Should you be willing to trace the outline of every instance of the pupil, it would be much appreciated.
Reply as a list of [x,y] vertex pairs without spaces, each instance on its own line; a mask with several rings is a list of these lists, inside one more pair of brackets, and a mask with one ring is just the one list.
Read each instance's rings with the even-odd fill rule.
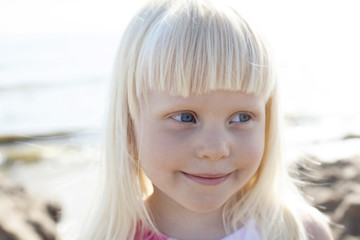
[[187,113],[186,114],[182,114],[181,117],[181,121],[186,122],[193,122],[194,120],[194,118],[191,114]]
[[249,120],[249,116],[244,114],[243,114],[241,115],[240,116],[240,121],[248,121]]

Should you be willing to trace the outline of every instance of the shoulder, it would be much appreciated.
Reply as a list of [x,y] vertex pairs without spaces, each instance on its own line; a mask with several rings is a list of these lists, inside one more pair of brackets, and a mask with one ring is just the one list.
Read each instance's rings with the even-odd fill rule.
[[309,238],[309,240],[333,240],[333,239],[330,228],[329,227],[327,219],[319,212],[318,213],[310,212],[305,213],[307,214],[302,214],[302,220],[306,231]]

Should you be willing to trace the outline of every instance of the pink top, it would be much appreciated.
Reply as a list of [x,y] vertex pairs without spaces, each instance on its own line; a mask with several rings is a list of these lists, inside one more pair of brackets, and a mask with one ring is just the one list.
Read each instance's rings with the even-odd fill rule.
[[[251,221],[238,230],[229,235],[221,240],[261,240],[258,229],[256,227],[254,222],[252,221]],[[141,232],[137,231],[134,240],[176,240],[176,239],[164,236],[165,235],[156,235],[156,234],[149,230],[150,231],[146,231],[143,238],[140,238],[140,233]]]

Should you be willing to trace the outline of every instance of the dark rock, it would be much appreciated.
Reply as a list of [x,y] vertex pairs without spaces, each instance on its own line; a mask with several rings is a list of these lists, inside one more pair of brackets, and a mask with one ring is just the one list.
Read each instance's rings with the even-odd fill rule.
[[341,204],[342,200],[343,199],[337,198],[332,198],[328,199],[323,202],[319,203],[319,208],[321,208],[323,212],[331,213],[335,211],[337,207]]
[[30,194],[22,187],[16,184],[12,183],[8,180],[0,176],[0,240],[54,240],[59,239],[56,230],[56,224],[60,218],[60,208],[58,204],[52,203],[48,203],[38,197]]
[[348,234],[352,236],[360,236],[360,195],[356,194],[348,196],[347,197],[343,202],[338,208],[335,213],[335,217],[338,222],[344,225],[345,228],[347,233]]
[[334,235],[334,239],[339,240],[351,240],[360,239],[360,157],[355,157],[351,159],[345,159],[334,162],[323,163],[319,164],[319,159],[302,160],[293,167],[297,170],[295,177],[299,179],[304,183],[300,186],[308,200],[321,211],[328,216],[332,222],[331,227]]
[[60,221],[61,215],[61,208],[59,204],[52,202],[51,203],[47,203],[46,206],[47,211],[52,219],[54,220],[54,222],[58,223]]
[[354,134],[348,134],[346,135],[341,139],[345,140],[349,139],[360,138],[360,135]]
[[4,230],[0,224],[0,240],[19,240],[15,235]]
[[41,223],[34,221],[30,221],[32,220],[26,222],[31,225],[39,236],[42,238],[40,239],[49,240],[54,240],[56,239],[54,234],[43,226]]

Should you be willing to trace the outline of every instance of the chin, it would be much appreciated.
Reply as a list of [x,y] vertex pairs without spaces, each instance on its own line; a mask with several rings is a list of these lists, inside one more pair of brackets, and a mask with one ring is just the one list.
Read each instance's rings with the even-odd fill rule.
[[208,213],[213,212],[219,209],[221,209],[225,202],[226,201],[210,201],[200,200],[202,201],[197,201],[193,203],[190,203],[186,205],[183,205],[183,206],[191,211],[198,213]]

